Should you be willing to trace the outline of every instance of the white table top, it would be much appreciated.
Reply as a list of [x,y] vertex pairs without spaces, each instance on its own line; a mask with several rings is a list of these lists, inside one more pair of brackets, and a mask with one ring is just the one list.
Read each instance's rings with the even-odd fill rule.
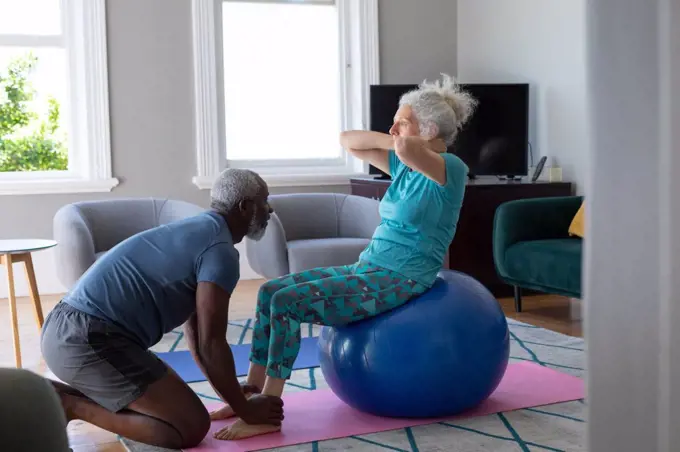
[[56,246],[57,242],[52,240],[36,239],[19,239],[15,240],[0,240],[0,254],[15,254],[36,251],[47,249]]

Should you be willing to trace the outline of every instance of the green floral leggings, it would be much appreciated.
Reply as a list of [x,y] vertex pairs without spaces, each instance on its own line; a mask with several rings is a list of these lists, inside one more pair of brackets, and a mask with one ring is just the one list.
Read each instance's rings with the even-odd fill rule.
[[308,270],[269,281],[262,286],[259,292],[250,358],[251,362],[265,366],[267,375],[277,378],[289,379],[300,348],[301,335],[300,328],[302,322],[331,326],[343,325],[378,315],[402,305],[429,288],[395,272],[363,262],[351,265]]

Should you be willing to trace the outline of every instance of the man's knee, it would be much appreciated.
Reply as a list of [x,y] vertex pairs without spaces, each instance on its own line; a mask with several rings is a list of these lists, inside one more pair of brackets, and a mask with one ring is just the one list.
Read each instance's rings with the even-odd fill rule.
[[[129,407],[133,411],[141,412],[141,414],[152,417],[165,424],[171,429],[164,429],[165,435],[163,441],[164,447],[169,447],[173,449],[179,449],[192,448],[198,446],[208,433],[211,423],[208,411],[204,409],[198,409],[189,407],[185,407],[184,411],[179,416],[174,407],[160,408],[155,413],[148,410],[142,410],[133,404]],[[167,413],[173,413],[169,417]]]
[[180,403],[172,409],[173,415],[167,419],[171,420],[172,424],[178,432],[181,439],[181,448],[187,448],[196,447],[207,435],[211,425],[209,413],[198,397],[194,396],[187,399],[179,398],[175,399]]
[[190,448],[198,446],[208,434],[211,424],[209,414],[207,410],[202,411],[204,412],[197,413],[192,415],[190,420],[186,425],[182,427],[180,433],[182,440],[182,448]]
[[142,396],[127,406],[129,410],[160,420],[168,426],[176,433],[172,440],[172,448],[176,449],[193,447],[200,443],[205,437],[210,427],[210,420],[208,411],[197,395],[192,390],[173,370],[168,368],[165,375],[147,387]]

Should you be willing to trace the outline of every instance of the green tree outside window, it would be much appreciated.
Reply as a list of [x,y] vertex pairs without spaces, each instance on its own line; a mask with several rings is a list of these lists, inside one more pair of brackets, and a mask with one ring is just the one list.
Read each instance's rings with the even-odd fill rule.
[[0,68],[0,172],[14,172],[64,170],[68,170],[68,150],[66,146],[66,136],[60,128],[60,103],[55,99],[49,96],[47,111],[41,115],[31,109],[36,93],[30,81],[30,76],[38,61],[37,57],[29,53],[28,55],[13,59],[5,69]]

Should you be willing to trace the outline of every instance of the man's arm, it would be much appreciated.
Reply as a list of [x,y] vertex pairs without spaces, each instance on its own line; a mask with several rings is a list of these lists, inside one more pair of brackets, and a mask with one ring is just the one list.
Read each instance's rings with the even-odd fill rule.
[[238,417],[247,408],[247,401],[236,375],[235,366],[232,352],[226,340],[226,331],[228,320],[228,311],[230,294],[215,284],[208,282],[199,282],[196,297],[196,353],[197,361],[218,395],[231,406]]
[[384,172],[390,174],[388,150],[394,148],[394,140],[391,135],[370,131],[346,131],[341,133],[340,140],[341,145],[346,149],[354,156],[378,168]]
[[446,151],[446,147],[438,141],[433,142],[429,142],[417,137],[397,137],[395,140],[395,152],[398,157],[405,165],[414,170],[419,172],[435,182],[442,186],[446,184],[446,163],[441,154]]
[[198,337],[197,314],[193,313],[187,321],[184,326],[184,336],[187,343],[192,356],[194,360],[197,364],[203,374],[207,377],[207,372],[205,368],[198,353]]

